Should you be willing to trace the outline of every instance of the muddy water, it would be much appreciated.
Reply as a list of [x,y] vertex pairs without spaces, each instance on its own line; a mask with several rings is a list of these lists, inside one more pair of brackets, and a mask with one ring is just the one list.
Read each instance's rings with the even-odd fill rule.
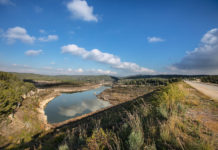
[[59,96],[55,98],[47,104],[46,108],[45,109],[45,114],[47,117],[47,121],[50,123],[56,123],[64,121],[75,117],[80,116],[87,113],[92,112],[111,105],[109,102],[101,100],[96,97],[96,95],[100,93],[110,87],[106,87],[102,86],[102,87],[95,89],[87,91],[75,93],[63,93]]

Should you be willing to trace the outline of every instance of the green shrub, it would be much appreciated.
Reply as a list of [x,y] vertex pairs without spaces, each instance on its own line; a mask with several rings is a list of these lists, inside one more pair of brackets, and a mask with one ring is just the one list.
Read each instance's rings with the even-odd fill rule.
[[130,126],[132,129],[130,135],[128,137],[128,142],[131,150],[137,150],[141,149],[142,145],[143,147],[144,142],[144,138],[143,129],[142,125],[141,120],[137,113],[135,112],[132,114],[128,112],[127,111],[128,121],[128,122]]
[[58,149],[61,150],[69,150],[69,148],[67,144],[66,143],[62,145],[60,145]]
[[22,96],[22,95],[26,94],[30,91],[35,89],[34,85],[30,83],[25,83],[19,79],[14,75],[10,73],[2,72],[0,72],[0,115],[7,115],[14,112],[17,107],[21,104],[23,99]]

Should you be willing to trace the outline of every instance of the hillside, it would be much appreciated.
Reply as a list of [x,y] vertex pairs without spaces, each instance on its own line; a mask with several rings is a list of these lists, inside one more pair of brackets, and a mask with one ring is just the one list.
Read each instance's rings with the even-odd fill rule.
[[22,105],[23,97],[23,95],[25,95],[30,91],[35,89],[34,85],[30,83],[26,83],[21,80],[14,75],[6,72],[0,72],[0,117],[6,116],[11,113],[14,113],[18,107]]

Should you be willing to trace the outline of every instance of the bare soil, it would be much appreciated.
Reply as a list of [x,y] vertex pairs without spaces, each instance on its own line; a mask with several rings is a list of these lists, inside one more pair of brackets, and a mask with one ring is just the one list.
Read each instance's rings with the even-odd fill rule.
[[144,95],[154,90],[155,89],[154,87],[144,86],[138,86],[132,85],[134,86],[128,85],[129,86],[121,85],[116,85],[111,88],[104,91],[98,95],[96,96],[100,99],[108,101],[112,104],[114,105],[117,104],[131,100],[135,99],[136,98]]

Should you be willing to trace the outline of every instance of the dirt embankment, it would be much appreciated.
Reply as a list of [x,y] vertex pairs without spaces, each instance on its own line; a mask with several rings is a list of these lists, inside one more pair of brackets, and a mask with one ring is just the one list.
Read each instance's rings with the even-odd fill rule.
[[111,88],[104,91],[98,95],[96,96],[100,99],[104,99],[102,100],[108,101],[112,104],[114,105],[117,104],[131,100],[146,94],[154,90],[155,88],[156,87],[142,86],[138,86],[132,85],[134,86],[127,85],[129,86],[123,85],[116,85]]

